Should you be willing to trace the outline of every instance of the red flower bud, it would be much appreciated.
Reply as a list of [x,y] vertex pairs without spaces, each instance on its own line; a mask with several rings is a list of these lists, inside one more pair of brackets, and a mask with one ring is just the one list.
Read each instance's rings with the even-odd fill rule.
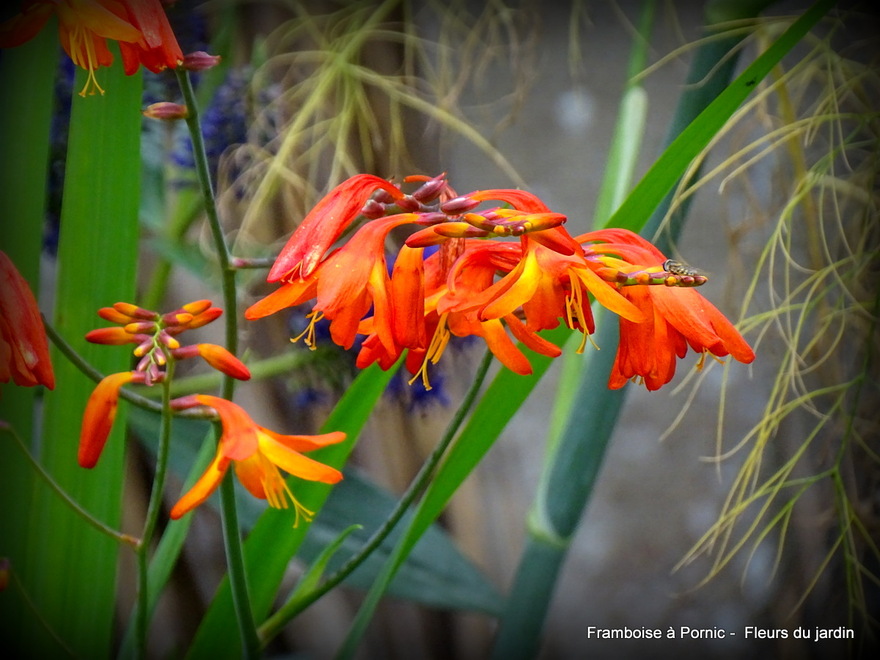
[[222,58],[218,55],[211,55],[204,51],[195,51],[195,52],[184,55],[182,68],[192,71],[201,71],[212,68],[220,63]]
[[143,115],[148,118],[166,121],[173,121],[182,119],[186,119],[190,114],[186,105],[169,102],[158,102],[150,105],[142,111]]

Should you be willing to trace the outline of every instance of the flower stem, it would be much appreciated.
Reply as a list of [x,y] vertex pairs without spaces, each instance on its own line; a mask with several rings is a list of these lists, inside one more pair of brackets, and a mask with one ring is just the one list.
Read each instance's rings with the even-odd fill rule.
[[[179,68],[175,71],[188,112],[186,120],[191,139],[193,155],[207,218],[212,234],[221,274],[221,283],[225,314],[225,346],[234,356],[237,352],[238,338],[236,281],[236,271],[231,262],[231,256],[219,218],[200,121],[200,112],[188,71]],[[245,570],[232,475],[228,473],[221,484],[221,514],[227,565],[235,610],[241,637],[242,658],[255,658],[259,656],[259,641],[255,626]],[[235,379],[225,376],[222,385],[222,397],[232,399]]]
[[142,536],[137,548],[138,594],[136,620],[136,658],[146,658],[146,644],[149,619],[148,579],[148,556],[150,545],[158,520],[162,505],[162,495],[168,467],[172,412],[170,407],[171,395],[171,383],[173,379],[175,363],[173,359],[168,359],[165,376],[162,382],[162,410],[155,473]]
[[310,605],[339,584],[364,562],[380,545],[388,536],[416,499],[426,488],[435,471],[437,466],[457,434],[463,422],[476,400],[492,361],[492,353],[487,350],[482,358],[472,382],[452,420],[448,424],[443,436],[419,470],[389,516],[364,544],[358,552],[350,557],[338,570],[314,590],[302,596],[296,595],[279,608],[277,612],[267,619],[259,629],[260,639],[264,646],[291,620]]
[[137,548],[139,542],[136,538],[113,529],[94,517],[84,509],[62,488],[31,454],[23,440],[12,427],[4,423],[0,423],[0,431],[6,431],[13,439],[15,444],[36,472],[55,493],[66,504],[78,515],[97,530],[118,542]]

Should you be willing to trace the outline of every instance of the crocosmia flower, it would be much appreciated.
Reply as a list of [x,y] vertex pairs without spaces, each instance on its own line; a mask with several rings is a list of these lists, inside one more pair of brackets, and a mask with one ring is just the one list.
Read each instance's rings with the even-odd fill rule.
[[55,381],[45,331],[36,301],[27,283],[6,254],[0,251],[0,383],[8,383],[11,379],[16,385],[27,386],[44,385],[50,389],[54,389]]
[[[266,279],[281,286],[245,311],[246,319],[257,319],[314,300],[305,341],[314,348],[315,323],[328,318],[332,341],[348,349],[363,335],[357,365],[362,368],[374,363],[388,370],[405,354],[405,367],[429,389],[428,367],[439,361],[451,337],[479,337],[504,366],[521,376],[532,373],[531,363],[516,342],[552,358],[562,350],[538,334],[562,323],[584,335],[577,352],[582,352],[595,327],[591,306],[594,301],[620,317],[621,345],[609,385],[617,388],[632,378],[655,390],[673,377],[676,362],[690,347],[702,355],[727,356],[749,363],[755,354],[726,318],[693,289],[707,282],[706,276],[667,258],[653,245],[628,230],[608,229],[573,238],[564,227],[567,217],[552,210],[532,192],[508,189],[489,189],[458,195],[441,176],[410,176],[402,182],[420,184],[411,192],[371,175],[357,175],[340,184],[316,205],[288,240]],[[396,253],[388,254],[391,231],[410,231]],[[347,230],[364,221],[343,244],[333,248]]]
[[116,413],[121,387],[133,383],[149,386],[164,380],[168,362],[200,357],[211,367],[233,378],[247,381],[251,376],[250,371],[240,360],[222,346],[205,343],[183,345],[177,337],[186,331],[201,327],[217,319],[222,313],[221,309],[213,306],[210,300],[201,300],[188,303],[177,309],[164,314],[145,309],[131,303],[121,302],[98,310],[98,315],[115,326],[99,328],[86,333],[86,339],[92,343],[110,345],[134,344],[133,355],[139,359],[134,371],[111,374],[101,380],[90,397],[84,413],[80,437],[79,462],[82,467],[90,468],[96,465],[111,430]]
[[[722,357],[730,355],[742,363],[751,363],[755,357],[753,350],[725,316],[695,289],[665,286],[623,286],[620,292],[642,312],[644,319],[636,324],[624,316],[620,317],[620,343],[609,381],[609,388],[618,389],[631,379],[642,381],[649,390],[657,390],[670,381],[675,373],[676,359],[686,356],[688,347],[702,355],[697,365],[700,369],[707,354]],[[660,251],[648,241],[634,233],[619,229],[608,229],[577,237],[581,241],[602,241],[591,245],[590,249],[613,253],[636,263],[655,265],[646,272],[637,272],[640,267],[606,256],[606,263],[617,265],[617,279],[635,279],[669,275],[662,270],[664,266],[677,271]],[[705,279],[698,274],[690,275],[686,272],[678,277]]]
[[184,57],[171,28],[160,0],[25,0],[19,13],[0,25],[0,48],[15,47],[30,40],[42,29],[53,14],[58,18],[60,44],[76,65],[88,71],[88,80],[80,95],[104,93],[95,76],[95,69],[112,65],[113,56],[107,45],[108,39],[118,42],[126,75],[131,75],[142,65],[151,71],[158,72],[169,67],[174,68],[183,62]]
[[232,463],[240,481],[251,494],[268,502],[273,508],[287,508],[291,502],[296,509],[297,521],[301,515],[308,520],[313,515],[296,500],[279,469],[302,479],[332,484],[342,479],[342,473],[336,469],[305,456],[300,452],[306,452],[343,441],[346,433],[336,432],[319,435],[283,435],[257,425],[241,407],[231,401],[210,395],[196,394],[173,400],[172,406],[179,410],[202,406],[213,408],[219,416],[222,430],[216,457],[193,487],[174,505],[170,514],[171,519],[179,518],[205,501],[216,490]]

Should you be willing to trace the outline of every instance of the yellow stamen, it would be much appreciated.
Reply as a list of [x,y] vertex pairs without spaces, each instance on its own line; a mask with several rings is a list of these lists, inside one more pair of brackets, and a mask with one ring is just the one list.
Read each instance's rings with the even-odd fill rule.
[[305,336],[304,343],[308,346],[310,350],[316,350],[315,332],[315,324],[324,317],[323,312],[319,311],[312,311],[307,316],[309,323],[306,329],[297,336],[290,339],[290,343],[294,343]]
[[[96,91],[103,95],[105,94],[105,90],[98,84],[95,74],[95,70],[98,66],[97,62],[97,58],[94,51],[94,45],[92,40],[83,28],[77,26],[71,32],[70,39],[72,58],[75,64],[87,70],[88,76],[85,84],[79,94],[82,98],[87,95],[94,95]],[[85,59],[84,61],[78,56],[85,53]]]
[[431,386],[429,382],[427,369],[428,363],[436,364],[439,360],[446,347],[451,336],[446,324],[447,314],[441,314],[440,320],[419,369],[416,373],[408,382],[411,385],[417,378],[421,377],[424,386],[426,390],[432,390]]
[[310,523],[315,513],[307,508],[296,499],[276,465],[263,456],[259,455],[260,465],[260,479],[268,504],[272,507],[278,509],[288,509],[288,500],[293,504],[295,515],[294,529],[298,526],[300,519]]
[[[566,321],[569,328],[574,329],[579,328],[582,334],[582,339],[576,351],[577,354],[583,354],[588,336],[586,320],[584,319],[582,303],[582,288],[580,282],[575,275],[569,272],[570,293],[566,297],[565,301],[566,305]],[[595,345],[590,338],[591,343]]]
[[701,371],[705,365],[706,356],[710,357],[720,364],[724,364],[726,362],[724,360],[712,354],[707,350],[704,349],[701,354],[695,367],[697,371]]

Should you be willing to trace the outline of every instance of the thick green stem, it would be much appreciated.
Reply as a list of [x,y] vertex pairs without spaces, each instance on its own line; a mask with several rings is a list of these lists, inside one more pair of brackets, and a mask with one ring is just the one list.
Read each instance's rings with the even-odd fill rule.
[[375,551],[394,529],[415,500],[425,489],[449,446],[456,436],[463,422],[476,400],[492,361],[492,353],[487,350],[478,368],[471,385],[454,416],[447,426],[443,435],[385,521],[364,544],[362,548],[320,586],[303,597],[295,597],[286,603],[259,628],[260,637],[264,644],[271,640],[281,630],[283,626],[311,604],[339,584],[355,570]]
[[[186,121],[192,142],[193,155],[208,222],[210,226],[221,273],[221,282],[225,316],[225,347],[235,356],[238,346],[237,303],[235,269],[232,265],[230,252],[219,218],[199,116],[199,107],[187,70],[177,69],[176,74],[188,112]],[[255,658],[259,656],[259,641],[256,630],[245,571],[232,476],[231,472],[225,476],[220,488],[222,524],[227,563],[236,615],[241,636],[242,657]],[[225,376],[222,385],[222,397],[231,400],[234,390],[234,378]]]

